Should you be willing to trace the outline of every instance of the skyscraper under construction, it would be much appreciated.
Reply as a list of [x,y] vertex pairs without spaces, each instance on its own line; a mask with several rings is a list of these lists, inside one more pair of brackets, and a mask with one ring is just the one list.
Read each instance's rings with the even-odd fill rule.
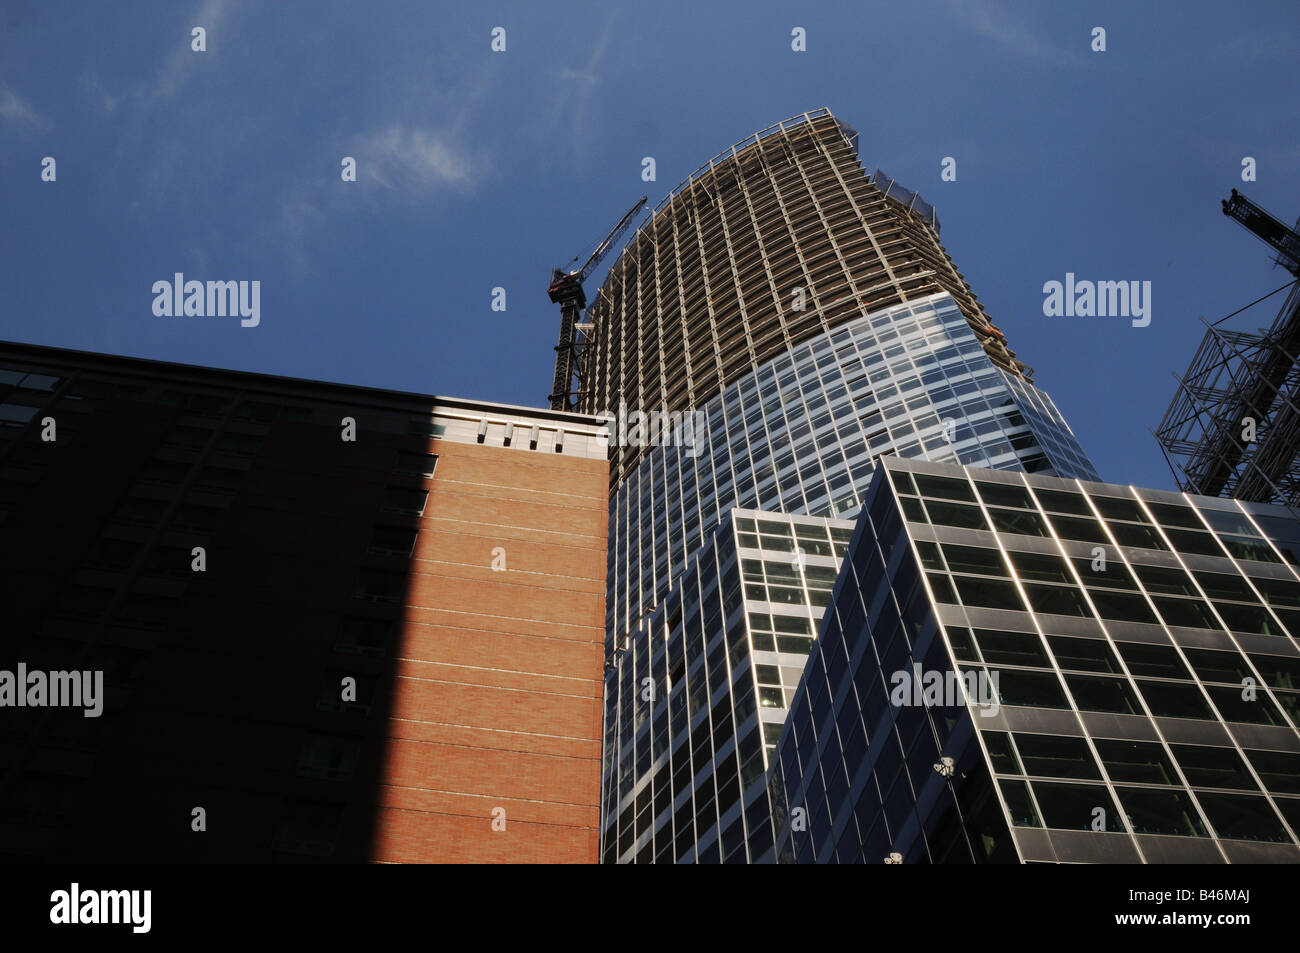
[[767,128],[711,159],[662,201],[622,251],[588,311],[576,405],[588,413],[695,409],[702,423],[686,441],[612,446],[601,855],[607,861],[759,861],[772,858],[773,826],[764,777],[878,457],[885,454],[1094,480],[1098,476],[1048,396],[1040,391],[946,254],[933,207],[882,173],[867,174],[857,156],[858,133],[822,109]]

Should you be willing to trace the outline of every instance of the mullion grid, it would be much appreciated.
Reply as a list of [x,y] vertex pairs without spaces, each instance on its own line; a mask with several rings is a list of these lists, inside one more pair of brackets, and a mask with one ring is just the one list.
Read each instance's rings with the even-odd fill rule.
[[[1221,838],[1216,827],[1202,807],[1196,792],[1184,772],[1180,762],[1174,755],[1172,748],[1151,711],[1123,655],[1119,652],[1117,642],[1111,633],[1107,624],[1100,616],[1074,561],[1064,543],[1053,531],[1052,540],[1069,567],[1071,573],[1093,612],[1097,623],[1104,636],[1103,640],[1115,657],[1121,668],[1125,677],[1140,703],[1159,740],[1161,748],[1169,759],[1181,783],[1181,789],[1189,798],[1206,830],[1215,832],[1213,839],[1222,855],[1222,846],[1218,843]],[[1142,506],[1143,511],[1153,525],[1158,528],[1164,541],[1182,569],[1193,582],[1199,595],[1211,608],[1237,653],[1240,661],[1247,665],[1259,684],[1264,686],[1267,697],[1286,718],[1286,708],[1279,704],[1272,694],[1271,686],[1263,679],[1250,656],[1240,646],[1230,628],[1214,608],[1214,604],[1204,591],[1199,581],[1183,560],[1181,554],[1164,535],[1163,527],[1154,517],[1146,505],[1149,501],[1137,495],[1129,499],[1136,499]],[[1075,703],[1062,669],[1039,623],[1036,612],[1031,607],[1028,611],[1029,618],[1052,665],[1052,669],[1072,706],[1080,726],[1081,736],[1087,741],[1091,754],[1095,759],[1107,787],[1116,804],[1123,804],[1105,763],[1100,757],[1093,740],[1079,714],[1080,710]],[[1094,518],[1103,528],[1121,562],[1138,585],[1138,589],[1146,598],[1151,608],[1155,609],[1153,598],[1133,569],[1121,546],[1115,540],[1113,534],[1082,484],[1076,480],[1075,484],[1092,510]],[[1272,793],[1265,784],[1233,734],[1228,732],[1231,742],[1231,746],[1219,746],[1233,751],[1247,767],[1251,777],[1258,784],[1259,791],[1250,793],[1257,796],[1261,792],[1270,806],[1281,819],[1284,830],[1293,837],[1296,833],[1283,813],[1277,809]],[[1178,641],[1174,639],[1167,624],[1162,622],[1161,626],[1165,631],[1178,657],[1192,677],[1193,682],[1200,690],[1204,699],[1218,716],[1221,723],[1225,722],[1196,667],[1191,665]],[[993,532],[993,537],[998,550],[1011,568],[1010,575],[1027,607],[1031,606],[1019,575],[1008,558],[999,532]],[[1030,797],[1040,819],[1044,816],[1030,784]],[[1233,564],[1241,577],[1249,579],[1235,560],[1225,549],[1225,555]],[[1039,515],[1049,517],[1035,493],[1032,498],[1039,507]],[[1125,828],[1128,833],[1135,834],[1126,816],[1124,817]],[[952,645],[945,632],[945,639],[950,652],[956,660]],[[1021,483],[1033,493],[1033,485],[1023,478]],[[987,507],[979,497],[981,508],[988,520]],[[1125,782],[1128,786],[1147,787],[1139,782]],[[1005,801],[999,788],[998,797],[1006,810]],[[1169,787],[1151,785],[1152,789],[1169,790]],[[981,744],[988,759],[987,747],[981,737]],[[1213,528],[1205,521],[1206,528],[1213,532]],[[1266,601],[1261,598],[1260,603],[1267,605]]]

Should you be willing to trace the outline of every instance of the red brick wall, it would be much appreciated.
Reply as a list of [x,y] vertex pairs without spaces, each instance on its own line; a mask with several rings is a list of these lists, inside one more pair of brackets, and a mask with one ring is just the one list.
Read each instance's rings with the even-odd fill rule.
[[[373,860],[384,862],[597,862],[607,499],[607,463],[520,450],[435,441],[431,448],[439,457],[410,570],[405,615],[395,663],[377,821],[372,840]],[[493,571],[493,549],[504,549],[505,571]],[[493,810],[504,808],[504,830],[493,830]]]

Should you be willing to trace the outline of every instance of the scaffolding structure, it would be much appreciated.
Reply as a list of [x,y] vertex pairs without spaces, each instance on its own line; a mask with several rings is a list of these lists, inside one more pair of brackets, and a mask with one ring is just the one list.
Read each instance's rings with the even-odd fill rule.
[[[707,161],[659,203],[626,243],[586,313],[576,410],[594,414],[616,413],[619,407],[672,412],[701,408],[732,383],[799,344],[874,311],[944,291],[952,295],[991,360],[1015,376],[1031,381],[1033,371],[1017,358],[939,242],[937,215],[930,204],[880,171],[871,176],[859,160],[857,132],[822,107],[761,130]],[[611,487],[616,487],[646,454],[647,448],[619,447],[611,455]]]
[[1293,283],[1272,327],[1256,332],[1232,330],[1210,323],[1187,371],[1178,380],[1177,393],[1155,433],[1180,488],[1185,492],[1300,507],[1300,284]]

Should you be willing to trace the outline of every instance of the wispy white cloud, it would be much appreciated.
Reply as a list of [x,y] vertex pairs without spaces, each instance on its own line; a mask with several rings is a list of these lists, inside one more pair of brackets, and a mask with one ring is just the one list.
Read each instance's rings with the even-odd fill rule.
[[[194,51],[188,41],[178,44],[168,56],[159,75],[152,84],[140,91],[146,99],[155,100],[170,98],[183,87],[190,74],[197,66],[200,58],[208,54]],[[190,18],[190,28],[199,27],[204,29],[209,50],[220,41],[220,29],[227,21],[234,5],[233,0],[202,0]]]
[[558,70],[559,87],[552,105],[553,124],[567,118],[571,134],[570,141],[575,150],[579,148],[581,131],[584,127],[589,107],[601,79],[600,67],[614,34],[615,13],[611,11],[604,24],[599,35],[592,44],[586,64],[578,68],[569,67]]
[[406,191],[424,192],[437,186],[469,187],[482,177],[484,167],[481,159],[476,161],[448,135],[429,129],[392,124],[363,138],[358,148],[359,180],[371,179],[385,188]]
[[37,125],[42,124],[42,120],[33,107],[16,93],[6,86],[0,86],[0,119]]
[[122,100],[122,96],[113,94],[108,90],[98,72],[92,69],[88,69],[80,75],[80,84],[82,89],[91,99],[98,106],[107,114],[113,114]]
[[1059,62],[1067,59],[1067,52],[1063,49],[1055,47],[1032,31],[1017,14],[1009,12],[997,4],[981,0],[948,0],[949,11],[955,20],[980,36],[1015,54],[1036,59],[1048,59]]

